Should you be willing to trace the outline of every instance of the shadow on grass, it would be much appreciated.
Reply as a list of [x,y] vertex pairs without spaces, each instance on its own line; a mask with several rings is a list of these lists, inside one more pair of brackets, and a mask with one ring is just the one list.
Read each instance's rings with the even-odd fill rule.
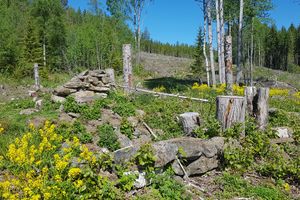
[[193,79],[180,79],[172,77],[161,77],[163,78],[148,79],[144,81],[145,88],[152,89],[163,86],[166,89],[165,92],[169,92],[167,93],[174,91],[181,92],[187,90],[187,89],[192,87],[195,82],[199,82],[199,80]]

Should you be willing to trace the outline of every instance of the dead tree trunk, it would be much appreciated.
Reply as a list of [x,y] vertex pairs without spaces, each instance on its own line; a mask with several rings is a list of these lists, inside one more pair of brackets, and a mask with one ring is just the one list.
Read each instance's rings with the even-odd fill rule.
[[254,116],[253,109],[255,103],[254,100],[257,94],[257,90],[256,87],[246,87],[244,92],[247,103],[247,111],[250,116]]
[[241,64],[242,54],[242,31],[243,21],[243,17],[244,1],[242,0],[240,0],[240,4],[239,21],[238,32],[238,36],[237,47],[238,45],[237,52],[237,75],[236,82],[239,83],[241,78],[242,78],[242,68]]
[[123,47],[123,71],[124,85],[124,89],[125,93],[130,93],[130,92],[132,88],[132,71],[131,54],[131,45],[129,44],[124,44]]
[[210,61],[212,77],[212,85],[214,89],[216,86],[215,70],[214,63],[214,58],[213,45],[213,41],[212,24],[212,0],[208,0],[207,3],[207,8],[208,26],[208,33],[209,43],[210,57]]
[[204,23],[203,27],[204,33],[204,37],[203,48],[203,52],[205,60],[205,64],[207,77],[207,85],[210,86],[210,77],[209,66],[208,59],[206,51],[207,33],[207,4],[206,0],[203,0],[203,7]]
[[110,68],[109,68],[105,70],[106,73],[109,78],[110,82],[110,83],[114,88],[115,86],[115,78],[114,69]]
[[179,116],[179,119],[182,125],[184,132],[186,135],[190,135],[196,128],[200,126],[200,120],[199,113],[193,112],[187,112],[189,113],[184,113]]
[[39,73],[38,69],[39,67],[37,63],[35,63],[34,66],[34,75],[35,83],[35,87],[38,91],[40,88],[40,84]]
[[221,40],[221,54],[222,70],[221,72],[223,77],[222,83],[225,83],[226,82],[225,73],[226,75],[225,68],[225,57],[224,52],[225,54],[224,50],[225,36],[224,19],[224,5],[223,0],[220,0],[220,24]]
[[218,59],[219,75],[219,83],[221,84],[223,83],[222,81],[223,79],[222,74],[223,76],[222,71],[222,66],[221,49],[221,39],[220,22],[220,15],[219,0],[216,0],[215,3],[216,9],[215,7],[216,11],[216,17],[217,33],[217,45]]
[[254,113],[256,120],[257,123],[259,127],[259,129],[263,129],[262,130],[266,128],[268,121],[268,110],[269,88],[259,88],[256,96],[254,99],[253,113]]
[[233,79],[232,62],[232,37],[230,36],[226,36],[225,43],[225,62],[226,67],[225,70],[226,74],[225,72],[226,87],[226,91],[228,95],[232,95],[233,93]]
[[220,123],[223,131],[224,131],[232,126],[237,123],[242,123],[244,128],[245,118],[246,102],[244,97],[236,96],[218,96],[216,101],[217,105],[216,115],[218,120]]

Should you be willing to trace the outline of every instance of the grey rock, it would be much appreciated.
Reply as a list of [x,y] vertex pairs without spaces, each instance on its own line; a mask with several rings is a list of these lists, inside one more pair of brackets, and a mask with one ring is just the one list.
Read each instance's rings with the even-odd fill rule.
[[92,70],[94,71],[89,71],[89,75],[94,77],[101,78],[104,76],[105,76],[105,71],[101,70]]
[[64,113],[60,113],[59,116],[59,122],[73,123],[71,122],[73,122],[73,118],[68,115],[69,114]]
[[155,152],[156,161],[155,162],[155,167],[162,167],[166,165],[175,159],[178,151],[178,147],[174,144],[163,141],[159,141],[161,142],[154,143],[152,146]]
[[62,96],[64,97],[70,95],[72,93],[76,92],[76,91],[75,89],[71,89],[63,87],[64,86],[60,86],[58,87],[54,90],[54,94],[58,96]]
[[184,176],[184,173],[182,169],[177,160],[174,160],[171,166],[172,166],[172,168],[175,174],[180,176]]
[[137,127],[139,121],[136,117],[132,116],[131,116],[127,118],[127,121],[132,125],[130,126]]
[[152,142],[152,140],[150,136],[148,135],[140,135],[140,137],[136,139],[135,139],[131,142],[135,145],[141,145]]
[[43,101],[41,98],[39,101],[38,99],[35,103],[35,109],[40,110],[42,109]]
[[39,128],[43,126],[46,120],[46,118],[40,116],[36,116],[38,117],[35,117],[27,121],[29,122],[26,123],[31,124],[33,124],[35,128]]
[[210,158],[204,157],[206,156],[201,156],[199,159],[193,162],[189,165],[187,166],[186,170],[189,176],[192,175],[203,174],[211,170],[216,169],[219,165],[219,161],[217,156],[215,156]]
[[89,72],[89,70],[86,70],[78,74],[78,76],[87,76]]
[[54,95],[51,96],[51,101],[55,103],[64,103],[66,100],[66,98]]
[[139,172],[138,174],[138,178],[135,180],[134,185],[135,188],[140,189],[146,186],[147,184],[146,173],[144,172]]
[[117,132],[118,142],[120,143],[120,147],[122,148],[127,147],[132,145],[132,142],[131,141],[126,135],[122,134],[118,131]]
[[113,113],[113,111],[108,109],[102,109],[101,112],[101,121],[102,119],[103,123],[107,123],[111,124],[114,128],[120,127],[122,119],[118,114]]
[[272,129],[274,130],[276,135],[280,138],[288,138],[292,137],[293,133],[293,132],[290,128],[286,127],[279,127]]
[[38,110],[33,108],[27,108],[29,109],[25,109],[19,112],[21,113],[18,114],[23,115],[30,115],[36,112],[38,112]]
[[89,90],[102,93],[106,93],[110,91],[110,88],[106,87],[99,87],[95,86],[91,86],[90,85]]
[[90,84],[85,82],[83,82],[78,78],[76,76],[76,81],[71,79],[71,81],[70,81],[65,84],[64,85],[65,88],[74,89],[84,89],[89,88]]
[[100,82],[97,77],[88,76],[86,77],[85,77],[84,81],[90,83],[94,85],[98,85],[99,81]]
[[131,146],[121,149],[118,150],[114,152],[114,160],[116,164],[121,164],[129,161],[134,158],[134,157],[137,153],[140,147],[138,146]]
[[95,93],[91,91],[79,91],[70,95],[73,96],[76,102],[79,103],[88,103],[92,102],[95,98]]
[[69,112],[71,113],[67,113],[70,117],[75,118],[79,118],[81,115],[79,113],[75,113]]
[[105,93],[101,93],[97,92],[96,94],[95,92],[95,99],[100,99],[107,98],[108,95]]
[[103,76],[101,79],[104,84],[106,84],[110,83],[111,80],[110,79],[108,76]]

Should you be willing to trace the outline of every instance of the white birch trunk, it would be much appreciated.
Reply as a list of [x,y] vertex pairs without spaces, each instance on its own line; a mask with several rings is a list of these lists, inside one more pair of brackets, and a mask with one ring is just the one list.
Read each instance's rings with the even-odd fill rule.
[[218,59],[219,75],[219,83],[222,83],[222,63],[221,59],[222,61],[221,54],[221,37],[220,33],[221,35],[220,28],[220,17],[219,10],[220,12],[219,5],[219,0],[216,0],[215,3],[216,9],[215,7],[216,11],[216,17],[217,33],[217,45]]
[[44,64],[43,62],[44,66],[45,68],[46,66],[46,46],[45,42],[46,44],[45,37],[44,35],[43,42],[43,58]]
[[221,58],[222,66],[221,71],[223,79],[222,78],[222,83],[224,83],[226,82],[225,73],[226,75],[225,68],[225,50],[224,52],[225,46],[224,48],[225,42],[225,36],[224,19],[224,5],[223,0],[220,0],[220,28],[221,42],[220,40],[221,44]]
[[251,45],[250,60],[250,86],[253,86],[253,59],[254,43],[254,32],[253,28],[254,29],[253,19],[252,17],[251,30]]
[[203,48],[203,52],[205,59],[205,63],[207,78],[207,85],[210,86],[210,79],[209,64],[206,52],[207,35],[207,4],[206,0],[203,0],[203,7],[204,23],[204,28],[203,26],[204,34],[204,39]]
[[210,61],[212,77],[212,85],[214,89],[216,86],[216,80],[215,73],[214,60],[213,45],[213,41],[212,24],[212,19],[211,12],[212,4],[212,0],[208,0],[207,8],[208,24],[208,31],[209,43],[210,57]]
[[124,85],[124,89],[125,93],[130,93],[130,92],[132,88],[132,71],[131,54],[131,45],[129,44],[124,44],[123,47],[123,71]]
[[238,32],[238,36],[237,47],[238,45],[237,54],[237,73],[236,82],[239,83],[241,78],[242,78],[242,68],[241,64],[242,54],[242,32],[243,20],[243,16],[244,0],[240,0],[240,4],[239,21]]

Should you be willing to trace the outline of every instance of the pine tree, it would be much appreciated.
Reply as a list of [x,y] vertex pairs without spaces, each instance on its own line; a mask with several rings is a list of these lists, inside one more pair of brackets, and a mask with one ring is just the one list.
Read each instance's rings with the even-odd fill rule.
[[197,74],[197,75],[201,74],[205,72],[205,70],[203,66],[204,61],[203,50],[203,33],[201,28],[200,27],[198,33],[197,37],[196,46],[194,52],[195,50],[194,56],[194,60],[195,60],[191,67],[193,73]]

